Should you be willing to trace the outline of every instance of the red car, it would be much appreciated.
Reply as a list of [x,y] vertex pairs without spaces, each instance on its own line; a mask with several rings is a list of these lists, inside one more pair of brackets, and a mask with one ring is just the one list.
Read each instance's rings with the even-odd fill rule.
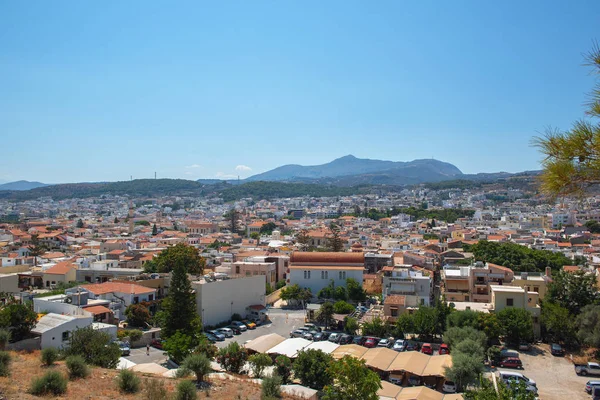
[[450,354],[449,348],[447,344],[441,344],[438,353],[441,355],[446,354]]
[[433,349],[431,344],[429,343],[424,343],[422,346],[421,351],[422,353],[430,355],[433,355]]
[[163,345],[164,341],[163,340],[153,339],[150,344],[153,347],[159,349],[163,349]]
[[506,368],[514,368],[519,369],[523,368],[522,363],[520,359],[515,357],[504,358],[500,363],[500,366]]
[[369,348],[375,348],[379,342],[379,338],[369,337],[365,342],[363,346]]

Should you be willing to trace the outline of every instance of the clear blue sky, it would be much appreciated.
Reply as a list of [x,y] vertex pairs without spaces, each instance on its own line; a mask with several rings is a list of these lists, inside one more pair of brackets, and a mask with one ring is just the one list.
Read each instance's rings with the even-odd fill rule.
[[192,179],[252,175],[287,163],[320,164],[344,155],[400,161],[432,157],[455,164],[465,173],[539,169],[540,155],[530,145],[531,138],[549,126],[566,129],[583,114],[584,95],[592,86],[593,78],[582,64],[582,54],[590,49],[593,39],[600,40],[600,1],[343,1],[228,1],[224,2],[110,1],[0,1],[0,131],[1,135],[0,180],[26,179],[52,183],[63,182],[121,180],[154,176]]

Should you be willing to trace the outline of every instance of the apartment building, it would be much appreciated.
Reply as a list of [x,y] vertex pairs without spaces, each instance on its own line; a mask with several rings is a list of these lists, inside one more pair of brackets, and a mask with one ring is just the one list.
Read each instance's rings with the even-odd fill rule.
[[354,278],[361,286],[363,282],[364,264],[364,257],[363,253],[321,252],[293,252],[290,258],[289,279],[289,284],[297,284],[301,287],[309,288],[313,295],[317,295],[320,290],[329,285],[333,279],[335,286],[345,286],[347,278]]
[[403,266],[387,267],[383,267],[383,275],[382,292],[384,303],[387,296],[395,295],[414,296],[417,298],[417,304],[429,306],[431,304],[432,286],[432,280],[428,273],[424,273],[424,271],[417,270],[408,265]]
[[531,313],[533,319],[534,335],[536,338],[540,337],[540,320],[541,310],[539,300],[539,293],[534,292],[530,292],[520,287],[501,285],[490,285],[491,301],[491,307],[490,311],[498,313],[507,308],[512,307],[525,309]]
[[491,299],[490,285],[509,285],[513,282],[514,276],[513,271],[509,268],[490,263],[485,263],[478,261],[472,265],[464,267],[459,267],[445,266],[442,271],[441,275],[443,283],[442,293],[446,296],[446,301],[467,302],[475,302],[490,303]]

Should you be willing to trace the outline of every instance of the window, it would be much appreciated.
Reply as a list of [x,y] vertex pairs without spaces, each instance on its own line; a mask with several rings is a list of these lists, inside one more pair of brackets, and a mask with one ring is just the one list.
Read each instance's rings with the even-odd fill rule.
[[240,274],[240,266],[238,266],[240,265],[236,266],[236,274]]
[[69,337],[69,331],[66,331],[62,333],[62,341],[65,342],[63,341],[68,341]]
[[339,271],[339,279],[341,280],[345,280],[346,278],[346,271]]
[[397,317],[398,315],[398,309],[396,308],[390,308],[392,318],[393,317]]
[[421,298],[423,299],[420,299],[421,305],[424,305],[425,303],[425,299]]
[[304,279],[310,279],[310,270],[305,270],[304,273]]
[[245,275],[246,273],[246,276],[250,276],[250,274],[251,276],[250,271],[246,271]]
[[514,302],[512,298],[507,298],[506,301],[506,305],[509,306],[513,306],[514,304]]
[[154,297],[153,294],[150,294],[148,298],[149,301],[153,301]]
[[321,271],[321,279],[328,279],[328,271]]
[[136,304],[140,303],[139,302],[139,297],[137,296],[136,295],[133,299],[133,303]]

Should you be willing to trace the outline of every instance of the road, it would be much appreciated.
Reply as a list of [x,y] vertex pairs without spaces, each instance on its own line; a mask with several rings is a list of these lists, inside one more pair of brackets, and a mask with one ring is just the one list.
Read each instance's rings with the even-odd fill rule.
[[230,342],[235,341],[241,344],[243,344],[248,341],[270,333],[276,333],[286,338],[288,338],[291,331],[304,325],[304,316],[305,314],[303,310],[285,310],[277,308],[269,308],[269,318],[271,322],[260,326],[253,330],[248,330],[240,335],[234,335],[233,338],[228,338],[223,341],[215,343],[219,348],[227,346]]

